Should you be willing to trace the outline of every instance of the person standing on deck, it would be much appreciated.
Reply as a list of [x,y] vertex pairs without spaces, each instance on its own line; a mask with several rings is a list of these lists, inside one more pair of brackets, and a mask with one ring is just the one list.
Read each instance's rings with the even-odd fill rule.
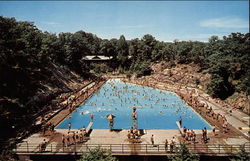
[[73,141],[73,144],[76,144],[76,135],[74,131],[72,137]]
[[83,141],[83,132],[84,131],[80,130],[79,135],[79,142],[82,143]]
[[65,145],[65,135],[63,133],[62,138],[62,144],[64,148]]
[[204,139],[206,143],[208,139],[207,134],[207,130],[205,126],[204,128]]
[[68,147],[70,144],[70,138],[69,131],[66,136],[67,143],[66,146]]
[[151,142],[153,146],[154,144],[154,135],[151,136]]
[[165,143],[165,150],[167,153],[168,147],[168,140],[166,138]]

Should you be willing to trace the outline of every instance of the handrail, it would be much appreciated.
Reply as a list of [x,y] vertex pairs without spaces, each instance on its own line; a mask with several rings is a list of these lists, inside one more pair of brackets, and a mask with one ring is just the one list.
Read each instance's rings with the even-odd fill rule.
[[[89,152],[89,150],[94,149],[99,147],[100,148],[110,150],[114,154],[143,154],[147,155],[154,154],[173,154],[177,152],[180,144],[176,144],[173,149],[170,149],[170,144],[166,149],[164,144],[154,144],[156,145],[148,144],[73,144],[67,147],[62,144],[49,144],[45,147],[39,144],[29,143],[27,142],[22,144],[17,145],[13,151],[19,154],[24,153],[42,153],[46,154],[51,153],[76,153],[80,154]],[[231,155],[236,154],[239,150],[242,145],[248,154],[250,154],[250,144],[240,145],[238,144],[229,145],[217,144],[186,144],[187,148],[194,154],[203,155]]]

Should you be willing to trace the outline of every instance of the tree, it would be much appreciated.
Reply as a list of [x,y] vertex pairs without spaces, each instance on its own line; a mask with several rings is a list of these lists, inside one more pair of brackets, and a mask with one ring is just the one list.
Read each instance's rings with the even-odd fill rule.
[[244,146],[240,146],[240,148],[238,152],[235,157],[231,158],[230,161],[249,161],[250,160],[250,156],[248,154],[245,150]]
[[181,63],[190,63],[190,59],[189,55],[191,54],[189,54],[192,49],[193,42],[192,44],[192,42],[188,42],[182,41],[184,42],[180,42],[176,44],[177,48],[177,53],[176,57],[178,62]]
[[118,53],[117,55],[117,59],[121,66],[121,67],[125,67],[127,66],[126,64],[127,58],[128,60],[129,50],[128,45],[124,36],[125,35],[121,35],[117,43],[117,49]]
[[171,159],[173,161],[199,161],[199,156],[194,155],[191,153],[190,152],[186,146],[185,144],[181,144],[179,148],[177,148],[177,152],[176,155],[168,157],[170,158],[168,159]]
[[60,51],[59,52],[56,57],[57,62],[59,62],[59,63],[64,65],[67,66],[69,65],[71,60],[70,59],[72,52],[71,44],[72,40],[72,34],[70,33],[60,33],[59,36],[59,43],[61,47]]
[[219,64],[217,66],[213,66],[209,71],[210,72],[212,76],[211,75],[211,80],[208,84],[207,87],[209,95],[210,94],[214,97],[220,98],[222,99],[226,99],[226,98],[234,93],[234,89],[232,85],[228,80],[229,76],[229,74],[226,68],[226,67],[223,66]]
[[45,32],[42,37],[42,42],[41,49],[39,53],[39,54],[41,58],[41,62],[42,60],[44,64],[48,62],[49,59],[53,61],[54,62],[58,61],[57,60],[58,54],[60,50],[60,45],[57,37],[56,34],[52,34],[47,32]]
[[8,150],[2,150],[0,153],[0,161],[17,161],[18,160],[17,157],[12,151]]
[[88,152],[90,153],[87,153],[83,154],[79,160],[77,161],[118,161],[117,158],[116,158],[112,156],[110,151],[104,150],[100,148],[95,148],[97,149],[93,149]]
[[214,35],[213,36],[212,35],[210,39],[209,37],[209,43],[211,43],[215,42],[219,40],[219,37]]
[[131,67],[132,69],[131,70],[135,72],[137,75],[139,77],[147,75],[150,75],[152,70],[150,67],[150,62],[148,61],[140,61],[138,60],[132,64]]
[[145,34],[141,40],[144,46],[143,47],[143,52],[144,50],[143,55],[145,61],[145,59],[147,60],[151,60],[152,51],[153,51],[157,42],[153,36],[149,34],[146,34],[146,36]]
[[100,49],[99,53],[102,55],[109,56],[107,57],[113,56],[114,58],[114,51],[115,51],[114,47],[111,43],[111,42],[106,39],[104,40],[102,40],[100,44]]

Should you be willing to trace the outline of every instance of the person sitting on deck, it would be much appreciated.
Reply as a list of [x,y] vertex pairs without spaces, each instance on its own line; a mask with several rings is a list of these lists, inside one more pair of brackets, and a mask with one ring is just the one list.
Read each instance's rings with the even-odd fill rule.
[[132,138],[132,134],[129,130],[127,135],[128,139],[131,139]]
[[223,123],[222,128],[223,126],[223,133],[227,133],[228,131],[227,132],[228,124],[226,123],[227,122]]
[[135,138],[139,138],[139,131],[138,130],[134,128],[133,130],[133,134]]
[[184,135],[187,131],[187,129],[184,125],[183,130]]

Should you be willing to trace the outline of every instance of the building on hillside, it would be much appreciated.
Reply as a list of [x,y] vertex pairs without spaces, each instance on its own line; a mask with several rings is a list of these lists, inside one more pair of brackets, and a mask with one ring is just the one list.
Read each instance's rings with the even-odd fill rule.
[[109,61],[113,59],[113,58],[111,55],[110,57],[102,55],[97,55],[99,56],[95,55],[97,56],[85,56],[81,59],[84,61],[95,62],[105,62]]

